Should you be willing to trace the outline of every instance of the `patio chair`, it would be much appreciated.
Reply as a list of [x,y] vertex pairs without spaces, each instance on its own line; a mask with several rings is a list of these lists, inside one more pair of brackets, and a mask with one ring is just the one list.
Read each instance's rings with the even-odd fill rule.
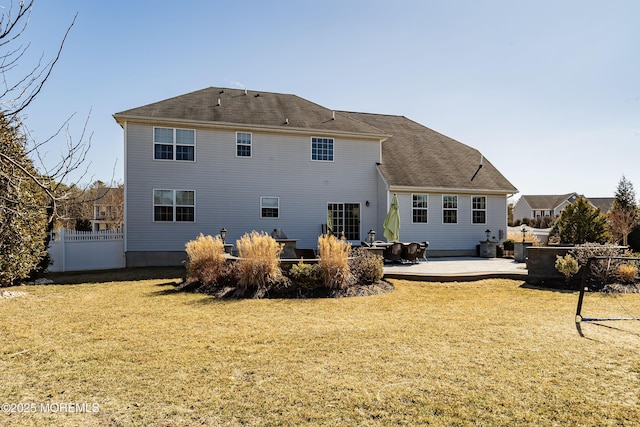
[[402,248],[404,246],[400,243],[393,243],[384,249],[383,254],[383,259],[392,262],[402,262]]
[[420,243],[419,244],[416,259],[418,260],[422,260],[427,261],[426,254],[425,255],[426,250],[429,245],[429,241],[425,241]]
[[418,262],[417,261],[417,253],[419,245],[418,243],[413,242],[408,244],[403,244],[402,247],[401,257],[405,260],[414,263]]

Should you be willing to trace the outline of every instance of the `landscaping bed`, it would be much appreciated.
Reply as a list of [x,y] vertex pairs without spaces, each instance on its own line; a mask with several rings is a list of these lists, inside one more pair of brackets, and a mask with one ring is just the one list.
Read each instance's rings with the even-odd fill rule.
[[332,298],[353,297],[378,295],[390,292],[394,290],[393,284],[383,279],[371,284],[354,284],[342,289],[329,289],[321,287],[309,289],[301,288],[290,283],[288,287],[272,287],[269,291],[256,297],[255,293],[239,291],[236,287],[226,286],[209,285],[198,282],[182,282],[176,286],[176,290],[180,291],[201,293],[221,298],[259,297],[260,298]]

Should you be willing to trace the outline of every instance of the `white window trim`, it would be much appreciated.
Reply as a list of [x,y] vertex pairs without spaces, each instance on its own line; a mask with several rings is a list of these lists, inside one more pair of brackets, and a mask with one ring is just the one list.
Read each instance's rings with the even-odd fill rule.
[[[328,163],[332,163],[335,162],[336,153],[335,151],[336,145],[335,138],[331,137],[312,136],[310,139],[310,158],[312,162]],[[314,138],[319,139],[330,139],[332,142],[332,159],[330,160],[324,160],[314,159],[313,156],[313,140]]]
[[[441,221],[443,225],[455,225],[459,224],[459,218],[458,203],[459,199],[458,195],[450,194],[443,194],[442,197],[442,202]],[[450,210],[455,210],[456,212],[456,222],[452,223],[445,222],[444,219],[444,214],[445,210],[452,211]],[[446,208],[445,205],[445,197],[455,197],[456,201],[456,208]]]
[[[236,158],[252,158],[253,154],[253,136],[252,132],[246,132],[236,131],[236,137],[235,154]],[[250,155],[248,156],[239,156],[238,153],[238,146],[249,146],[250,148]],[[250,135],[250,144],[242,144],[238,143],[238,134],[246,134]]]
[[[471,198],[471,221],[472,225],[486,225],[487,223],[487,216],[488,210],[487,208],[488,200],[487,196],[481,195],[472,195]],[[478,209],[474,208],[473,200],[475,197],[479,197],[484,198],[485,204],[485,205],[484,209]],[[479,222],[474,222],[474,217],[473,219],[474,213],[475,211],[482,212],[480,211],[485,212],[485,221],[481,223]]]
[[[196,212],[197,212],[196,205],[196,191],[191,189],[181,189],[159,188],[154,188],[152,191],[152,222],[157,223],[197,223]],[[154,200],[155,196],[155,191],[172,191],[172,199],[173,217],[172,221],[160,221],[155,219],[155,206],[170,206],[168,205],[156,205]],[[190,207],[193,206],[194,212],[194,221],[177,221],[176,216],[176,207]],[[177,205],[176,194],[179,191],[188,191],[193,192],[194,201],[194,205]]]
[[[260,196],[259,217],[264,220],[269,220],[280,219],[280,213],[281,209],[280,202],[280,197],[278,196]],[[278,214],[276,217],[266,217],[262,216],[263,203],[263,199],[266,199],[275,199],[277,200],[277,204]],[[266,208],[272,208],[270,207],[263,207]]]
[[[429,222],[429,195],[426,193],[412,193],[411,196],[411,212],[412,224],[428,224]],[[427,221],[425,222],[415,222],[414,220],[414,216],[413,214],[415,209],[426,210],[427,212]],[[426,196],[427,202],[427,207],[425,208],[417,208],[413,206],[413,200],[414,196]]]
[[[195,163],[197,158],[197,132],[195,129],[185,128],[179,128],[160,126],[154,126],[152,132],[152,158],[154,161],[165,162],[176,162]],[[159,159],[155,158],[155,145],[169,145],[171,144],[157,143],[155,141],[155,129],[171,129],[173,132],[173,140],[172,144],[173,148],[173,159]],[[194,141],[193,145],[194,151],[194,160],[176,160],[177,151],[176,149],[178,145],[181,146],[190,146],[190,144],[177,144],[176,131],[179,130],[184,130],[193,131],[194,135]]]

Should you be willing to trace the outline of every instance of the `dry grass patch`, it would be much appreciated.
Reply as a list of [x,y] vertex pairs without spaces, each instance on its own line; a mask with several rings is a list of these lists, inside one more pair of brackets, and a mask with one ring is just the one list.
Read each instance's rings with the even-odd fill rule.
[[[358,425],[633,425],[640,417],[638,382],[639,372],[640,322],[616,325],[616,329],[584,324],[585,339],[577,334],[573,318],[577,294],[524,288],[519,281],[489,280],[472,283],[424,283],[393,281],[396,291],[375,297],[301,300],[219,300],[205,295],[172,292],[179,275],[143,280],[63,286],[21,287],[27,296],[0,301],[0,394],[6,402],[98,402],[101,411],[91,414],[0,414],[0,424],[25,425]],[[591,306],[610,302],[605,298],[590,299]],[[630,303],[637,303],[640,295],[625,295]]]

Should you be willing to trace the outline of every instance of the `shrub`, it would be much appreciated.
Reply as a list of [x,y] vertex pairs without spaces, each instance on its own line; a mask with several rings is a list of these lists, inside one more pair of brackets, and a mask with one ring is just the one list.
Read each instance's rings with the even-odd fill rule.
[[282,276],[282,272],[280,268],[280,254],[282,251],[282,245],[277,243],[275,239],[264,232],[260,233],[253,231],[249,234],[246,234],[236,241],[239,256],[238,267],[239,273],[238,288],[242,290],[251,289],[255,289],[258,291],[257,296],[267,292],[272,284],[278,281]]
[[225,267],[220,270],[217,278],[217,282],[218,287],[237,287],[239,280],[239,272],[238,263],[234,262],[230,263],[229,262],[225,264]]
[[634,282],[638,272],[638,268],[633,265],[624,263],[619,265],[617,272],[620,279],[623,283],[632,283]]
[[605,243],[609,241],[610,236],[607,230],[607,219],[606,215],[602,214],[599,208],[595,208],[585,197],[581,196],[572,203],[566,206],[562,211],[560,215],[555,221],[550,231],[550,236],[557,236],[562,244],[582,244],[591,242],[600,243]]
[[614,246],[610,244],[587,243],[575,247],[568,252],[576,259],[580,267],[586,266],[589,258],[596,257],[607,257],[606,259],[598,260],[591,263],[589,274],[592,282],[596,281],[596,287],[601,287],[608,283],[613,277],[617,271],[619,266],[622,262],[621,260],[613,259],[611,257],[628,257],[632,255],[630,250],[618,246]]
[[541,228],[551,228],[555,220],[555,218],[549,216],[545,216],[542,220]]
[[514,251],[514,242],[513,240],[508,238],[503,243],[503,247],[505,251]]
[[351,252],[352,258],[349,263],[350,267],[350,271],[353,276],[356,283],[363,285],[370,285],[381,280],[384,274],[383,269],[384,266],[382,257],[371,252],[363,248],[356,248]]
[[296,286],[302,289],[312,289],[320,287],[322,284],[322,280],[319,273],[318,265],[314,264],[305,264],[302,260],[299,263],[292,266],[289,272],[289,275]]
[[568,282],[572,276],[576,274],[579,270],[578,261],[567,253],[564,257],[557,255],[556,257],[555,268],[561,273],[565,276],[565,280]]
[[205,236],[201,233],[196,239],[186,243],[186,251],[188,256],[187,269],[187,281],[197,281],[208,285],[216,283],[221,271],[226,268],[226,262],[224,254],[224,246],[222,241],[217,235],[214,239],[211,235]]
[[323,235],[318,238],[318,246],[320,259],[319,268],[320,276],[325,287],[329,289],[343,289],[347,287],[352,280],[349,267],[349,262],[350,244],[338,239],[331,234]]

